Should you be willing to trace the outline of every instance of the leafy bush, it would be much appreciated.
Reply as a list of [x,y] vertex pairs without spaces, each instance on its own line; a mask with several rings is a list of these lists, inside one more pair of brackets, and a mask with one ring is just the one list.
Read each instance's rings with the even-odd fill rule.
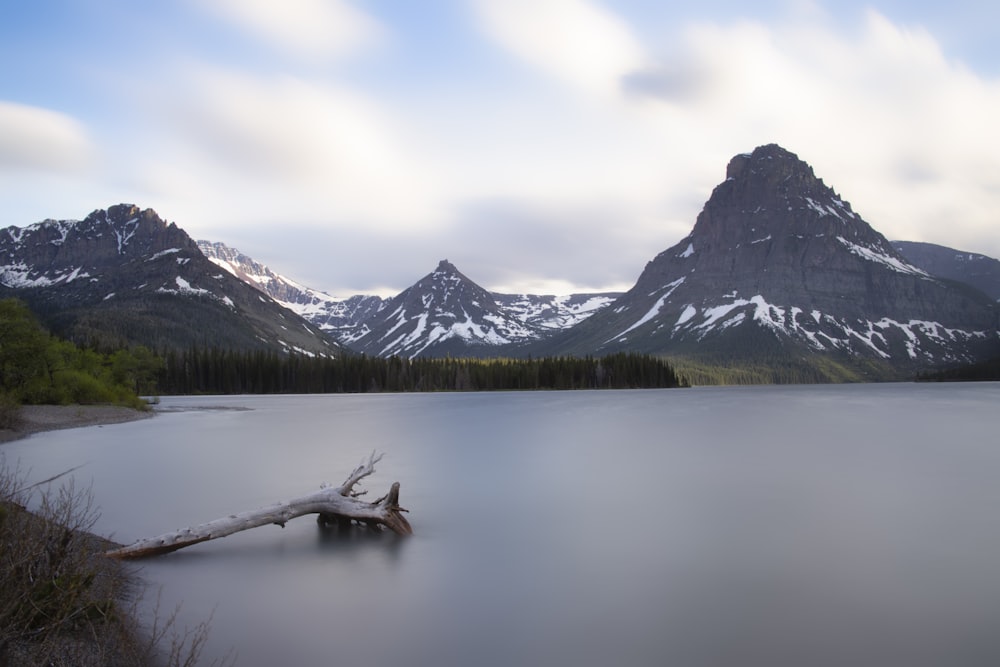
[[24,304],[14,299],[0,300],[0,392],[15,402],[31,404],[116,404],[139,408],[146,406],[138,397],[137,391],[149,387],[162,362],[150,352],[142,348],[134,350],[120,350],[109,356],[77,347],[70,342],[58,340],[44,331]]

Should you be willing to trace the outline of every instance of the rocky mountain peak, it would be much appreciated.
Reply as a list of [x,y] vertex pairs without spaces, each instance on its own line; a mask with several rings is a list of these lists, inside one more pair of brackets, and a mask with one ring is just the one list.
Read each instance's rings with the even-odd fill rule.
[[908,261],[794,154],[772,143],[731,159],[726,168],[726,179],[714,189],[688,236],[650,261],[634,287],[611,307],[580,325],[570,338],[574,354],[632,349],[660,353],[706,355],[708,350],[742,350],[749,360],[752,350],[765,349],[780,356],[806,351],[877,360],[902,368],[968,360],[982,348],[996,345],[996,313],[986,299],[944,285]]
[[732,158],[726,169],[726,179],[716,187],[697,220],[692,235],[714,246],[729,249],[760,242],[770,236],[793,234],[816,237],[843,238],[872,247],[891,255],[894,251],[885,239],[868,226],[836,192],[815,175],[812,167],[792,153],[775,144],[770,144]]
[[757,148],[751,153],[738,154],[731,159],[727,167],[726,178],[735,180],[750,179],[763,177],[773,181],[784,182],[793,178],[798,185],[818,182],[821,186],[822,180],[816,178],[812,168],[795,154],[776,144],[768,144]]
[[493,294],[464,275],[448,260],[441,260],[436,269],[390,300],[365,325],[366,333],[350,343],[363,353],[381,356],[396,355],[412,357],[421,355],[470,354],[470,348],[488,349],[525,340],[537,335],[538,329],[521,321],[501,307]]
[[340,350],[327,336],[242,281],[219,271],[182,229],[163,220],[155,211],[125,203],[90,212],[83,220],[46,221],[22,228],[12,227],[0,231],[0,284],[31,304],[55,331],[72,338],[112,345],[135,343],[161,348],[186,348],[192,345],[217,345],[240,349],[269,348],[313,354],[333,354]]

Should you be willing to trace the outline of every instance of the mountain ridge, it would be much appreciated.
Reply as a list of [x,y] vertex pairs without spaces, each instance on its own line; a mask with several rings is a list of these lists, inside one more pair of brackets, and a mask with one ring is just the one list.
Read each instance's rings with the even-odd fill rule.
[[193,346],[241,349],[270,349],[328,355],[340,353],[341,347],[314,327],[241,281],[221,272],[205,258],[193,240],[175,224],[164,221],[151,209],[143,210],[129,203],[96,210],[81,220],[48,220],[21,228],[15,226],[0,230],[0,293],[24,300],[48,327],[60,335],[81,344],[102,347],[144,345],[156,349],[182,349]]
[[[612,292],[559,295],[509,294],[489,291],[473,281],[446,259],[440,261],[436,269],[396,296],[388,299],[366,295],[338,298],[304,286],[272,271],[265,265],[222,243],[200,240],[198,246],[213,262],[260,289],[334,336],[344,344],[358,351],[379,356],[416,356],[437,351],[443,354],[485,356],[503,352],[506,347],[545,337],[576,324],[608,304],[620,294]],[[397,306],[406,300],[409,304],[401,312]],[[465,313],[466,319],[455,320],[457,312]],[[395,333],[394,339],[384,340],[390,332]],[[432,279],[438,273],[441,280]]]
[[[288,352],[308,349],[281,339],[281,332],[301,328],[314,340],[330,335],[355,351],[378,356],[599,356],[623,351],[665,355],[699,366],[764,369],[753,378],[807,377],[819,381],[911,378],[915,371],[978,360],[1000,352],[999,306],[978,289],[941,277],[888,242],[798,156],[773,143],[733,157],[687,236],[649,260],[633,287],[623,294],[511,295],[489,292],[447,260],[391,299],[358,294],[341,300],[272,272],[265,265],[219,242],[195,241],[151,211],[124,204],[93,212],[83,221],[44,221],[28,227],[0,230],[0,283],[5,291],[31,296],[32,305],[78,337],[101,328],[94,323],[117,301],[158,325],[180,331],[190,320],[155,316],[154,299],[176,298],[202,309],[197,321],[208,327],[252,303],[271,303],[276,309],[234,325],[255,332],[256,344],[275,345]],[[217,291],[212,285],[231,279],[243,287]]]

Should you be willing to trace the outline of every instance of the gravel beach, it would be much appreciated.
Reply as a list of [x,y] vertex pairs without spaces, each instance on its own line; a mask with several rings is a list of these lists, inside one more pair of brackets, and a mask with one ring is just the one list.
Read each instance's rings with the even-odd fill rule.
[[141,411],[126,407],[106,405],[29,405],[22,406],[17,429],[0,429],[0,443],[22,438],[35,433],[52,430],[119,423],[149,418],[154,415],[153,410]]

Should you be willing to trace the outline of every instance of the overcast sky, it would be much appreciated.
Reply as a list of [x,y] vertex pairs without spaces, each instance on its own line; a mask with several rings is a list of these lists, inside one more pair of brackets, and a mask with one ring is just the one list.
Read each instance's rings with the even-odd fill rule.
[[35,0],[2,3],[0,20],[0,227],[81,217],[121,201],[153,209],[194,236],[232,245],[284,275],[339,296],[361,293],[396,294],[447,258],[474,281],[493,291],[549,293],[630,288],[648,260],[686,235],[732,156],[773,141],[798,154],[872,225],[890,239],[926,241],[1000,257],[1000,4],[979,0],[858,2],[854,0],[674,3],[656,0]]

